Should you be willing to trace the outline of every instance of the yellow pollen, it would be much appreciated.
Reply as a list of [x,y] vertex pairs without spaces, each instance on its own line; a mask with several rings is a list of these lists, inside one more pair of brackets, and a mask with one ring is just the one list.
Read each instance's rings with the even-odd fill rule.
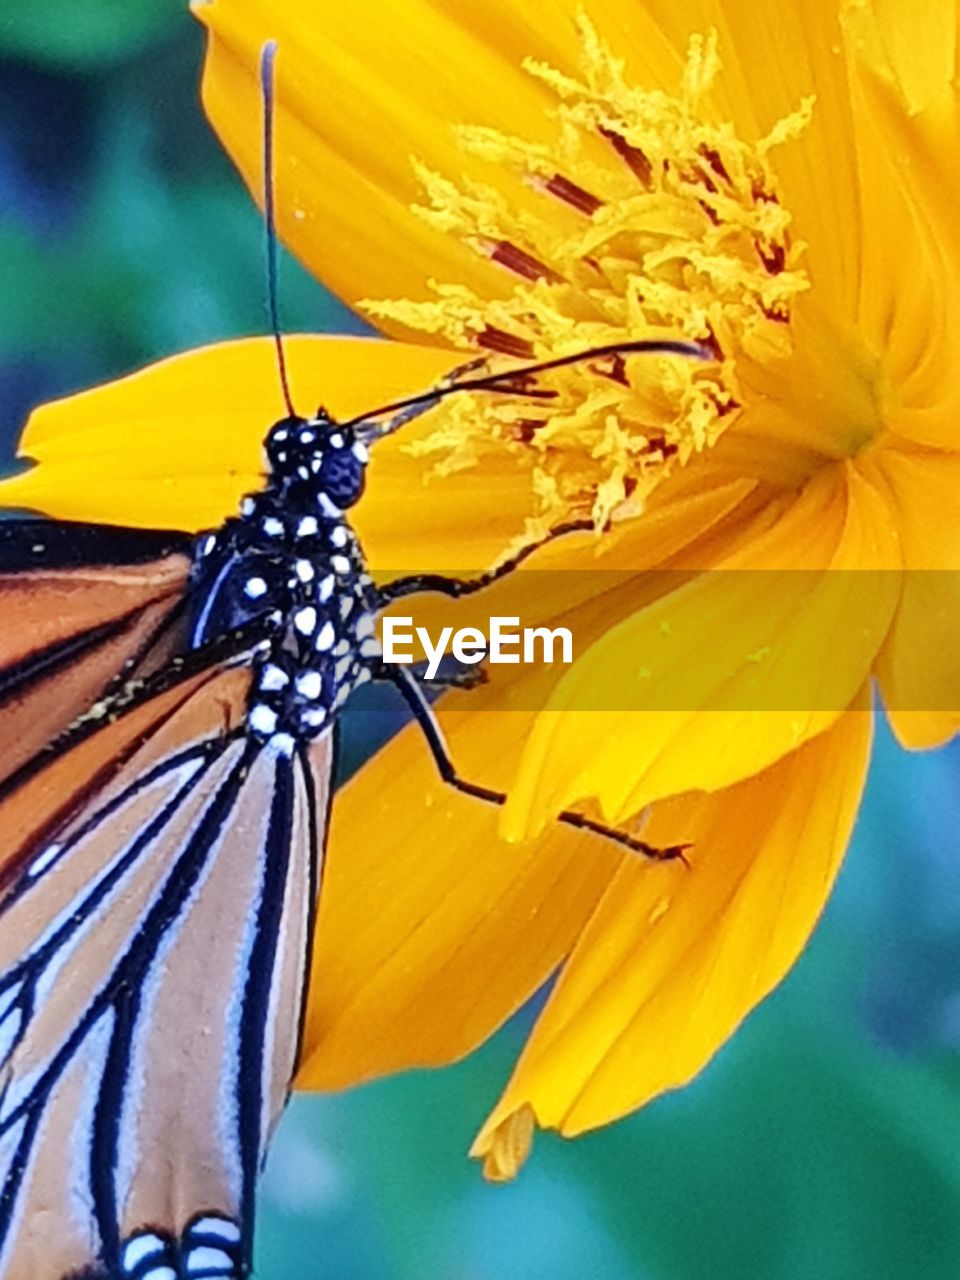
[[556,95],[554,144],[537,145],[482,127],[459,128],[462,145],[536,191],[536,201],[510,199],[509,187],[457,182],[418,166],[426,203],[416,211],[440,231],[457,236],[502,267],[513,285],[508,295],[491,301],[460,285],[433,282],[431,299],[366,302],[367,312],[490,355],[495,366],[547,358],[624,340],[683,337],[705,344],[718,358],[707,363],[676,357],[607,358],[565,369],[540,383],[556,394],[549,400],[481,394],[449,400],[437,413],[437,429],[415,449],[435,457],[438,474],[481,464],[486,450],[508,448],[529,471],[534,515],[524,536],[537,535],[565,519],[590,517],[598,528],[638,513],[661,478],[710,448],[738,414],[736,360],[744,348],[783,348],[792,301],[808,284],[767,157],[773,148],[798,136],[811,115],[812,98],[751,144],[711,112],[708,98],[721,68],[716,33],[693,37],[677,93],[635,88],[586,17],[581,15],[582,75],[576,80],[532,59],[524,67]]

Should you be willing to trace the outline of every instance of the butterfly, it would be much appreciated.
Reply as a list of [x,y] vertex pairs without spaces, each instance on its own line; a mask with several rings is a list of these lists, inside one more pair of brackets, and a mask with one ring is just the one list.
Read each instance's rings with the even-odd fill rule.
[[[292,408],[276,311],[276,261],[270,151],[274,45],[263,54],[266,213],[271,308],[286,412],[265,434],[266,479],[220,527],[200,535],[21,519],[0,523],[0,1113],[0,1275],[9,1279],[237,1280],[250,1274],[256,1181],[296,1069],[340,717],[354,690],[370,679],[390,679],[403,693],[447,782],[477,799],[500,804],[505,796],[458,776],[425,690],[409,668],[384,663],[377,635],[377,615],[388,600],[429,589],[457,596],[487,586],[526,554],[479,578],[408,577],[375,587],[348,513],[362,498],[371,447],[448,395],[473,390],[549,394],[530,381],[546,370],[581,360],[653,350],[698,356],[700,350],[682,342],[628,342],[500,373],[457,371],[438,387],[341,423],[323,411],[302,418]],[[571,811],[559,817],[655,858],[682,856],[682,846],[660,851]]]

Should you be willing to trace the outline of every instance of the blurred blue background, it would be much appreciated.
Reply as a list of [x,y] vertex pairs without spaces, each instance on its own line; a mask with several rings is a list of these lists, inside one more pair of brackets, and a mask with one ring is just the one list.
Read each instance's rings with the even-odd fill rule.
[[[573,1144],[541,1135],[524,1175],[510,1188],[487,1187],[465,1154],[474,1130],[497,1095],[530,1021],[524,1013],[473,1059],[443,1073],[415,1073],[338,1097],[295,1098],[280,1130],[263,1184],[258,1255],[261,1280],[584,1280],[751,1280],[955,1278],[960,1270],[960,808],[957,751],[906,757],[881,733],[869,790],[852,851],[825,919],[796,971],[695,1084],[627,1121]],[[265,328],[259,219],[203,119],[197,94],[202,34],[175,0],[40,0],[32,6],[5,5],[0,21],[0,426],[8,451],[30,406],[195,344]],[[289,329],[360,329],[356,321],[289,260],[283,275],[283,312]],[[354,726],[350,752],[354,761],[367,745]]]

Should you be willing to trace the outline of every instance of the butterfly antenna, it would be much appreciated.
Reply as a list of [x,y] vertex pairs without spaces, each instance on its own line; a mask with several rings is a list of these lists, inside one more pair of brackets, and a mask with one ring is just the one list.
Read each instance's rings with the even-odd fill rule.
[[263,104],[263,163],[264,213],[268,310],[271,330],[275,345],[281,388],[288,415],[292,418],[297,416],[293,404],[290,388],[283,339],[280,325],[278,299],[278,242],[276,228],[274,177],[274,128],[275,82],[274,67],[278,45],[274,39],[264,43],[261,55],[260,73]]
[[412,418],[449,396],[466,392],[486,391],[507,394],[516,394],[546,399],[554,397],[554,392],[523,387],[522,381],[536,374],[600,358],[633,354],[674,355],[706,361],[716,358],[709,349],[697,343],[679,340],[631,340],[594,347],[561,357],[481,376],[458,379],[416,395],[395,401],[351,419],[345,426],[358,426],[387,414],[396,414],[385,423],[374,423],[367,432],[371,439],[391,434]]

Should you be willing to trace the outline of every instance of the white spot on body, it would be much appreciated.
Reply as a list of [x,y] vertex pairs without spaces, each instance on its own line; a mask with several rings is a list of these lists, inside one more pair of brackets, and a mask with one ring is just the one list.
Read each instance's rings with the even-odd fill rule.
[[200,552],[201,556],[208,556],[213,551],[217,544],[217,537],[213,534],[208,534],[203,540],[200,547]]
[[284,527],[282,521],[275,517],[266,517],[262,522],[261,528],[266,535],[272,537],[278,537],[283,535],[284,531]]
[[309,428],[302,428],[299,433],[299,439],[302,444],[312,444],[316,439],[316,432]]
[[295,572],[298,578],[301,583],[309,583],[315,578],[315,570],[311,561],[304,559],[298,559],[295,563]]
[[290,734],[282,732],[271,735],[268,741],[268,748],[272,749],[278,754],[286,758],[290,758],[293,754],[296,745],[295,740]]
[[[318,495],[317,502],[321,510],[326,516],[337,519],[342,515],[342,509],[334,503],[326,493],[321,491]],[[315,470],[320,470],[320,462],[314,464]]]
[[358,441],[353,445],[352,452],[355,458],[363,464],[367,463],[369,459],[369,451],[366,445],[362,441]]
[[285,671],[277,665],[270,663],[265,666],[260,676],[259,687],[266,691],[277,691],[284,688],[289,682],[289,677]]
[[307,670],[300,673],[296,680],[296,689],[303,696],[311,700],[319,698],[322,691],[322,678],[320,672],[313,670]]
[[331,557],[330,564],[335,573],[341,575],[348,575],[351,571],[351,564],[348,558],[342,555],[335,555]]
[[277,713],[271,708],[264,704],[256,704],[251,709],[248,715],[248,722],[255,731],[267,736],[273,734],[277,724]]
[[299,520],[296,530],[297,537],[306,537],[315,535],[319,529],[318,521],[312,516],[304,516]]
[[332,448],[337,449],[343,448],[345,442],[342,433],[336,432],[329,437],[329,442]]
[[316,638],[315,643],[315,648],[322,652],[328,650],[333,646],[335,638],[335,630],[332,623],[328,619],[324,624]]
[[261,577],[257,576],[253,576],[246,580],[244,587],[244,594],[251,599],[258,599],[267,593],[267,582]]
[[240,509],[242,515],[247,516],[253,514],[255,507],[255,502],[253,498],[249,497],[245,497],[241,502]]
[[326,602],[332,595],[335,585],[335,578],[331,575],[329,575],[320,582],[317,593],[318,600],[322,603]]
[[322,707],[308,708],[303,714],[302,720],[308,725],[315,728],[323,724],[327,717],[327,710]]
[[342,525],[337,525],[330,531],[329,539],[331,544],[336,547],[341,548],[347,545],[348,539],[348,534],[346,528]]
[[307,605],[296,610],[293,615],[293,626],[301,635],[310,636],[316,631],[318,617],[317,610],[311,605]]

